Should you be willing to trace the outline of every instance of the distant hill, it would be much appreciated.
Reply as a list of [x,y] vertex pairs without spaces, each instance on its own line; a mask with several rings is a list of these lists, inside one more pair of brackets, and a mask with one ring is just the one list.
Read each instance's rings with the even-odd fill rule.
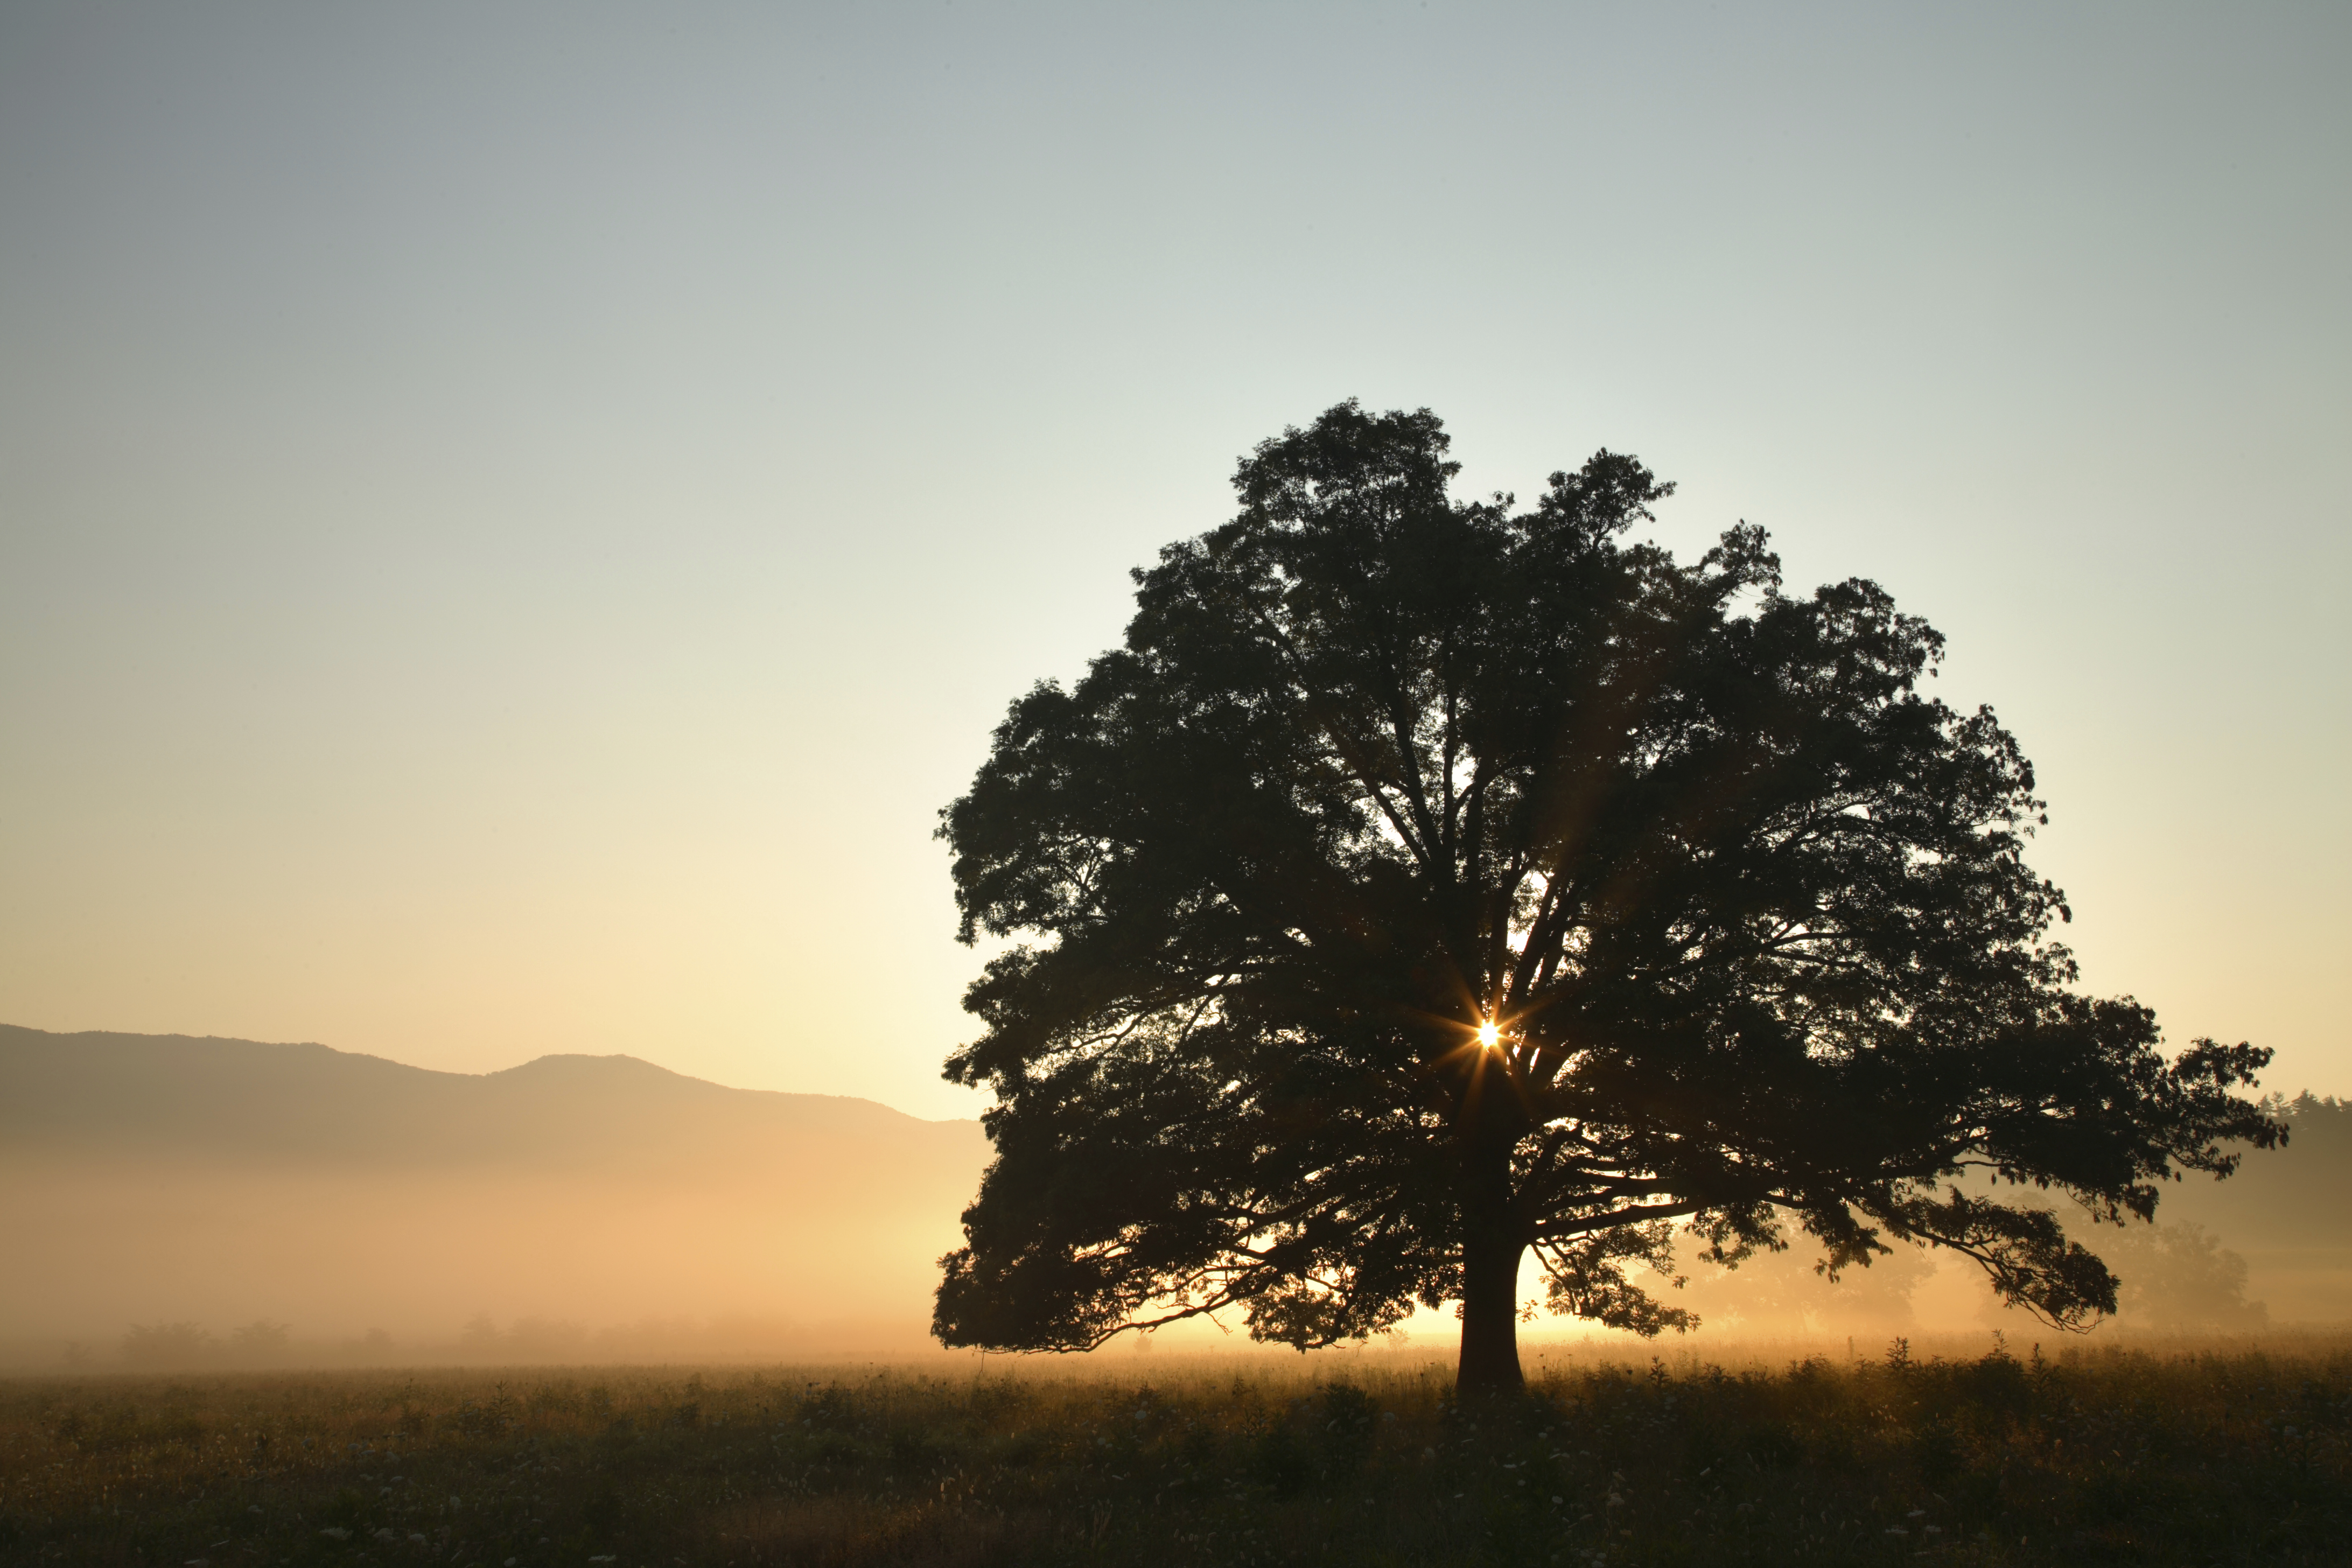
[[[72,1339],[102,1368],[131,1353],[168,1362],[683,1359],[733,1354],[907,1353],[924,1348],[936,1258],[950,1247],[991,1151],[976,1121],[923,1121],[864,1100],[730,1089],[625,1057],[555,1056],[481,1076],[428,1071],[322,1046],[103,1034],[56,1035],[0,1025],[0,1232],[7,1249],[0,1307],[0,1365],[52,1364]],[[2305,1097],[2283,1107],[2294,1132],[2287,1150],[2250,1153],[2238,1176],[2168,1185],[2158,1213],[2166,1234],[2082,1230],[2126,1278],[2128,1324],[2253,1321],[2258,1301],[2273,1325],[2352,1319],[2352,1103]],[[1933,1283],[1935,1258],[1900,1256],[1827,1287],[1811,1273],[1815,1250],[1802,1246],[1730,1275],[1698,1279],[1686,1300],[1721,1331],[1896,1333],[1928,1317],[1976,1321],[1990,1300],[1971,1268]]]
[[[400,1345],[456,1341],[468,1319],[535,1320],[541,1339],[621,1323],[729,1321],[771,1339],[847,1343],[919,1341],[936,1257],[949,1248],[990,1151],[976,1121],[924,1121],[865,1100],[730,1089],[625,1057],[551,1056],[493,1075],[438,1073],[317,1045],[91,1033],[65,1036],[0,1025],[0,1217],[16,1283],[0,1297],[0,1338],[82,1337],[110,1348],[131,1323],[290,1321],[294,1341],[382,1330]],[[473,1351],[494,1348],[478,1321]]]
[[920,1150],[967,1146],[976,1121],[925,1122],[867,1100],[730,1089],[624,1056],[553,1055],[484,1076],[436,1071],[313,1044],[276,1045],[207,1037],[59,1034],[0,1025],[0,1146],[22,1149],[165,1152],[249,1161],[401,1167],[502,1166],[665,1169],[677,1163],[772,1158],[781,1148],[844,1138]]

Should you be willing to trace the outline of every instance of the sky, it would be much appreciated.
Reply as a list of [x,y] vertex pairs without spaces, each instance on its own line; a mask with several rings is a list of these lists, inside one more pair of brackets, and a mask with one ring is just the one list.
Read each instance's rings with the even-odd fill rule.
[[1686,552],[1743,518],[1770,529],[1792,587],[1866,575],[1950,637],[1941,695],[1995,706],[2034,760],[2053,813],[2032,860],[2070,892],[2085,986],[2153,1004],[2176,1046],[2206,1033],[2276,1047],[2270,1088],[2352,1093],[2346,766],[2351,761],[2352,10],[2337,5],[24,5],[0,4],[0,1020],[26,1026],[311,1040],[436,1068],[485,1072],[551,1052],[627,1053],[730,1085],[865,1096],[929,1118],[976,1112],[938,1064],[971,1031],[938,810],[967,783],[1007,701],[1117,641],[1136,564],[1229,517],[1235,458],[1340,399],[1436,410],[1455,436],[1465,492],[1528,495],[1604,444],[1677,481],[1656,533]]

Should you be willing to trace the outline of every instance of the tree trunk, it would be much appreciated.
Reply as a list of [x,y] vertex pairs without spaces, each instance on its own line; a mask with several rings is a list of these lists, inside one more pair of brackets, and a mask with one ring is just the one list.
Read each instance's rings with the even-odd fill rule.
[[1463,1394],[1516,1394],[1525,1386],[1517,1348],[1517,1287],[1520,1260],[1528,1246],[1513,1215],[1508,1141],[1483,1140],[1468,1151],[1462,1205],[1463,1265],[1462,1332],[1456,1391]]
[[1525,1244],[1492,1226],[1481,1226],[1465,1238],[1464,1290],[1457,1392],[1465,1394],[1517,1394],[1525,1384],[1517,1347],[1517,1280]]

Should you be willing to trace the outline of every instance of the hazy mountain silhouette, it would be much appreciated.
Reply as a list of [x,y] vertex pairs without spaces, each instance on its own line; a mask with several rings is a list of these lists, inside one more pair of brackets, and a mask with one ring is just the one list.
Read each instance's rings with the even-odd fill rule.
[[0,1143],[24,1149],[170,1152],[246,1160],[447,1168],[451,1163],[645,1169],[776,1156],[780,1146],[841,1139],[908,1144],[906,1150],[977,1147],[977,1121],[926,1122],[863,1099],[736,1089],[681,1075],[628,1056],[552,1055],[485,1076],[435,1071],[313,1044],[277,1045],[214,1037],[87,1033],[62,1035],[0,1025]]
[[111,1343],[130,1322],[291,1321],[297,1338],[386,1329],[401,1345],[446,1339],[477,1314],[594,1327],[645,1319],[730,1319],[767,1335],[836,1342],[920,1342],[935,1258],[950,1246],[989,1149],[976,1121],[924,1121],[865,1100],[730,1089],[625,1057],[554,1056],[482,1076],[430,1071],[320,1046],[92,1033],[62,1036],[0,1025],[0,1218],[18,1284],[0,1302],[0,1337],[69,1334]]
[[[0,1292],[0,1362],[52,1365],[67,1339],[89,1342],[96,1364],[183,1364],[208,1354],[288,1360],[678,1359],[719,1354],[904,1353],[923,1349],[937,1258],[959,1242],[958,1218],[991,1152],[976,1121],[923,1121],[865,1100],[730,1089],[625,1057],[553,1056],[480,1077],[432,1071],[320,1046],[107,1034],[57,1035],[0,1025],[0,1235],[7,1237],[9,1289]],[[2168,1237],[2085,1229],[2126,1277],[2127,1298],[2177,1310],[2126,1312],[2147,1327],[2226,1325],[2243,1302],[2266,1302],[2270,1323],[2352,1318],[2352,1103],[2305,1097],[2283,1108],[2294,1132],[2287,1150],[2252,1154],[2232,1180],[2168,1185],[2158,1213]],[[1902,1332],[1927,1261],[1900,1257],[1824,1287],[1801,1249],[1694,1286],[1689,1300],[1721,1331]],[[1990,1299],[1971,1284],[1962,1311]]]

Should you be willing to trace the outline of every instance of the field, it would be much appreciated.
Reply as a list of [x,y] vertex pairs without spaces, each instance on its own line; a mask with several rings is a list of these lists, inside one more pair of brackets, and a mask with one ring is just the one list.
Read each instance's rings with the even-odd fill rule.
[[2352,1560],[2352,1345],[2281,1339],[2261,1347],[1936,1357],[1897,1343],[1878,1358],[1623,1361],[1553,1355],[1523,1401],[1457,1405],[1444,1367],[1401,1354],[1300,1363],[1236,1357],[887,1368],[587,1369],[15,1380],[0,1384],[0,1560],[152,1565],[421,1564],[665,1568],[766,1564],[1701,1563],[2343,1563]]

